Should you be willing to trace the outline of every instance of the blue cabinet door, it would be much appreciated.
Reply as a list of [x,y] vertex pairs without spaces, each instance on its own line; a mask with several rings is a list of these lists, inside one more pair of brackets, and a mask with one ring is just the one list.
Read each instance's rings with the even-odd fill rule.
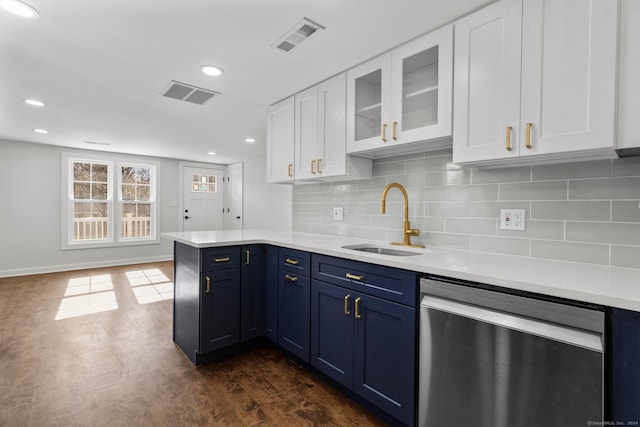
[[609,372],[608,397],[608,413],[605,419],[620,423],[624,425],[634,425],[629,423],[640,421],[640,313],[621,309],[611,308],[609,315],[609,350],[607,354]]
[[375,297],[359,294],[354,301],[355,348],[354,379],[354,391],[399,420],[413,426],[415,417],[415,352],[416,348],[415,321],[415,309]]
[[310,278],[283,270],[280,270],[278,281],[278,292],[279,300],[278,309],[279,313],[278,322],[278,344],[285,349],[306,362],[309,362],[310,316]]
[[242,246],[241,255],[241,306],[240,329],[240,340],[245,341],[262,336],[264,328],[264,314],[266,285],[267,279],[265,275],[265,260],[264,249],[261,245]]
[[205,353],[238,343],[240,338],[240,268],[202,273],[200,282],[201,292],[200,319],[200,355]]
[[277,343],[278,339],[278,280],[279,276],[278,263],[278,247],[268,245],[265,252],[266,256],[265,262],[266,266],[266,305],[264,313],[264,333],[267,338],[273,342]]
[[311,288],[311,364],[330,377],[349,388],[353,388],[353,356],[354,352],[353,331],[353,310],[354,292],[347,289],[312,279]]

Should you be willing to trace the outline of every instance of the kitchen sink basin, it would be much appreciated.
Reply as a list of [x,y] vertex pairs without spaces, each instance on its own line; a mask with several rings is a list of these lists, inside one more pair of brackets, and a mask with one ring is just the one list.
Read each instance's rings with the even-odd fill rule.
[[352,245],[342,246],[342,248],[364,252],[371,253],[393,256],[415,256],[423,254],[427,252],[424,249],[415,251],[403,250],[369,244],[360,244],[356,245]]

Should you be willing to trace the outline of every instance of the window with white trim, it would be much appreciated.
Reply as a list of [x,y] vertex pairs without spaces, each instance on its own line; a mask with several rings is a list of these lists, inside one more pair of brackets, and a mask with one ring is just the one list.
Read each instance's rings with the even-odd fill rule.
[[62,248],[65,249],[158,243],[156,182],[159,165],[149,162],[141,162],[124,159],[99,156],[76,157],[71,154],[63,154],[62,164],[67,173],[62,175],[66,182],[62,214],[63,230]]

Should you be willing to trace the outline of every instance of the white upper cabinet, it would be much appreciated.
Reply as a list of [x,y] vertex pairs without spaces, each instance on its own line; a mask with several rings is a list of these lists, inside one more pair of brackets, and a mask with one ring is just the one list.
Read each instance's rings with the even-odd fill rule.
[[455,24],[456,37],[455,46],[453,159],[455,163],[501,164],[526,163],[544,162],[557,159],[570,160],[591,158],[614,157],[615,139],[616,68],[618,4],[617,0],[502,0],[464,18]]
[[636,0],[622,0],[620,18],[620,52],[618,106],[618,147],[620,155],[633,154],[640,155],[640,124],[635,122],[640,116],[640,68],[640,25],[640,2]]
[[294,96],[270,106],[267,124],[267,182],[272,183],[290,182],[293,181],[294,175],[293,165],[294,161]]
[[347,153],[362,153],[425,140],[434,140],[451,135],[453,32],[451,26],[447,26],[412,41],[352,69],[347,72]]

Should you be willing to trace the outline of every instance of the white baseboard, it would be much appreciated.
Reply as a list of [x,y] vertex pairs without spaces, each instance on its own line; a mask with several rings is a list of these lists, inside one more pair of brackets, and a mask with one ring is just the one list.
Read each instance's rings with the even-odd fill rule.
[[136,264],[169,261],[173,260],[173,256],[156,256],[158,257],[135,258],[131,259],[100,261],[84,263],[46,266],[7,270],[0,270],[0,278],[38,274],[77,270],[93,268],[107,267]]

